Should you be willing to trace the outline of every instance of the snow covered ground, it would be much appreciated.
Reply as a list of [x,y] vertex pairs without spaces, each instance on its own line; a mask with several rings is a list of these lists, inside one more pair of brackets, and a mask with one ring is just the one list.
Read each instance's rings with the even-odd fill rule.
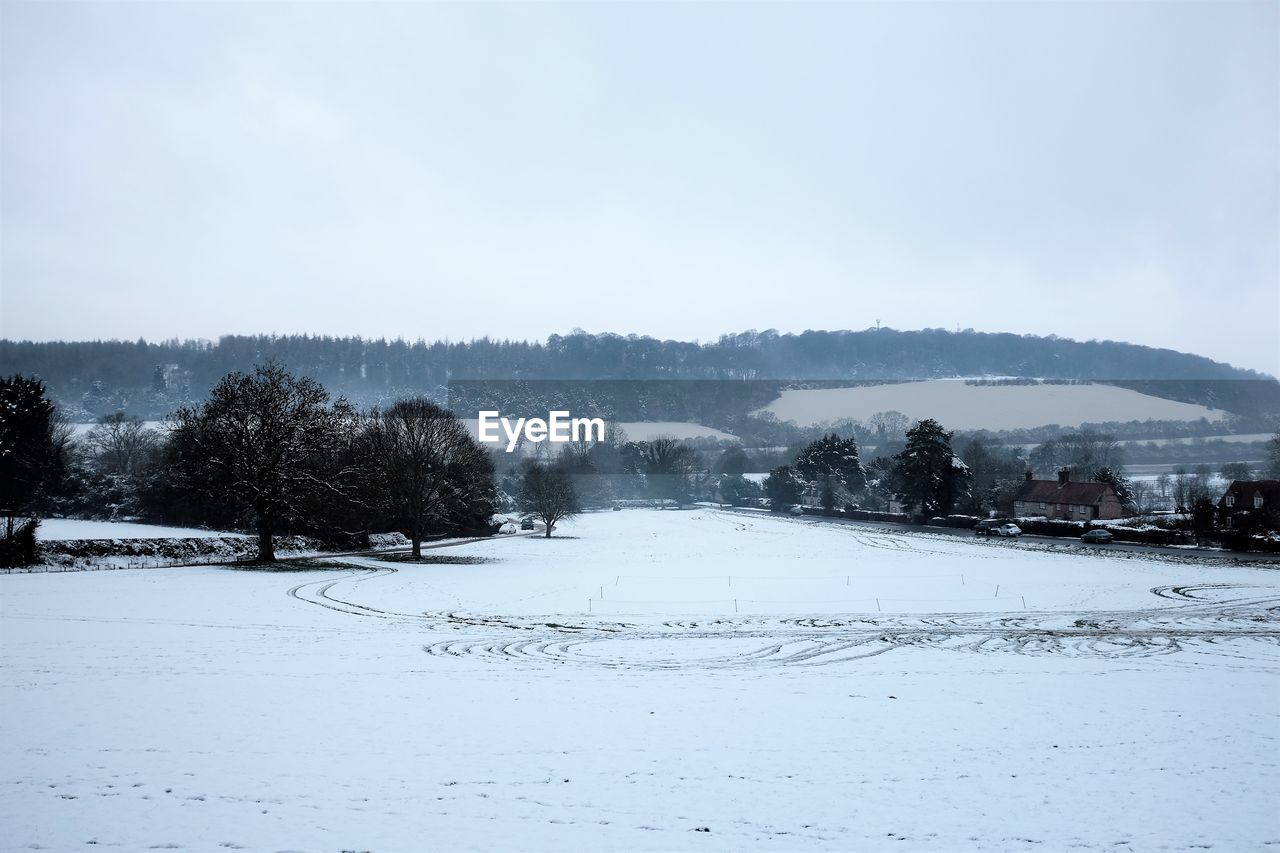
[[1083,423],[1142,420],[1222,420],[1226,413],[1201,406],[1163,399],[1127,389],[1105,385],[969,385],[959,378],[845,388],[784,390],[780,397],[762,410],[805,427],[846,418],[865,420],[877,412],[898,411],[912,419],[935,418],[948,429],[1016,429],[1053,425],[1073,426]]
[[510,537],[433,551],[433,565],[336,557],[315,571],[266,572],[208,568],[1,577],[0,842],[6,849],[499,850],[970,850],[1262,849],[1280,842],[1280,708],[1280,575],[1269,569],[1032,552],[997,542],[876,532],[844,525],[708,510],[601,512],[567,523],[557,538]]
[[70,519],[43,519],[38,530],[38,538],[43,541],[85,540],[90,539],[123,539],[210,538],[243,536],[243,534],[214,531],[194,528],[182,528],[124,522],[111,522]]

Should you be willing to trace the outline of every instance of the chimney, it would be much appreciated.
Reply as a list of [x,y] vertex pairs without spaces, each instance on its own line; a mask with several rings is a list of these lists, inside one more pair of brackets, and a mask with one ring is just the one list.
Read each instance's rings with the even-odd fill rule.
[[1069,482],[1070,472],[1070,468],[1063,468],[1058,471],[1058,480],[1059,484],[1066,484]]
[[1033,479],[1033,472],[1029,470],[1024,473],[1024,478],[1026,482],[1031,482]]

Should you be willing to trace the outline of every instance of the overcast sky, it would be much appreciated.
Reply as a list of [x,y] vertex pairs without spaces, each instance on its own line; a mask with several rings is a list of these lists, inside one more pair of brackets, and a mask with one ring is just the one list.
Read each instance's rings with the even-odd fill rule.
[[945,327],[1123,340],[1189,351],[1280,376],[1280,2],[727,4],[562,4],[2,2],[0,12],[0,337],[44,339],[215,337],[225,333],[298,332],[417,338],[541,337],[575,328],[704,340],[735,330]]

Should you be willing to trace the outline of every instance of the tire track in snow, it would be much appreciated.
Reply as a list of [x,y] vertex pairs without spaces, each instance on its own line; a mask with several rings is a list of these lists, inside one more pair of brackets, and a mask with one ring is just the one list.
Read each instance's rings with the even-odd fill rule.
[[[1173,654],[1188,651],[1238,657],[1241,643],[1261,644],[1267,653],[1280,648],[1280,598],[1237,598],[1224,602],[1205,601],[1193,595],[1202,588],[1182,588],[1183,600],[1197,602],[1183,606],[1131,611],[1087,611],[1004,615],[966,614],[888,615],[881,617],[754,617],[671,620],[649,626],[613,625],[605,632],[590,625],[575,626],[574,638],[547,634],[537,623],[519,626],[534,634],[516,638],[509,633],[443,640],[423,647],[428,655],[446,657],[476,656],[492,661],[640,670],[710,669],[739,670],[767,667],[816,666],[849,662],[903,648],[926,648],[977,654],[1010,654],[1117,660]],[[700,654],[699,648],[728,640],[745,646],[740,652]],[[1219,592],[1237,588],[1220,585],[1204,585]],[[646,653],[645,645],[657,646],[657,653]]]
[[[649,625],[576,618],[574,624],[561,624],[556,617],[506,617],[450,611],[407,613],[372,607],[340,596],[334,591],[398,573],[395,567],[348,567],[346,574],[300,583],[287,592],[293,598],[347,615],[390,620],[415,620],[432,626],[485,631],[483,635],[445,639],[422,647],[428,655],[447,658],[476,657],[493,662],[638,670],[740,670],[771,667],[819,666],[846,663],[904,648],[929,648],[967,653],[1119,659],[1173,654],[1191,650],[1240,658],[1239,643],[1249,642],[1280,649],[1280,596],[1249,594],[1267,587],[1214,583],[1161,586],[1150,590],[1155,596],[1180,604],[1138,610],[1094,610],[1005,614],[959,613],[860,615],[714,617],[706,619],[675,619]],[[745,647],[740,651],[699,651],[727,641]]]

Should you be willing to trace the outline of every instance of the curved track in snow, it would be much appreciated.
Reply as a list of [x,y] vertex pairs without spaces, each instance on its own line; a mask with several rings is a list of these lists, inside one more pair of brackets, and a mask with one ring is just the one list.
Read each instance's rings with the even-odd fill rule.
[[381,620],[412,621],[433,632],[454,631],[457,635],[424,644],[424,653],[440,658],[474,658],[495,663],[639,670],[745,670],[766,667],[800,667],[844,664],[901,649],[931,649],[974,654],[1009,654],[1119,660],[1190,652],[1236,657],[1264,655],[1280,662],[1280,596],[1274,586],[1210,583],[1158,586],[1150,591],[1163,605],[1129,610],[1088,609],[1044,612],[733,616],[676,619],[654,622],[625,622],[586,616],[502,616],[446,610],[412,613],[383,609],[358,601],[358,586],[398,573],[394,566],[335,566],[342,573],[298,584],[287,591],[296,600],[348,615]]

